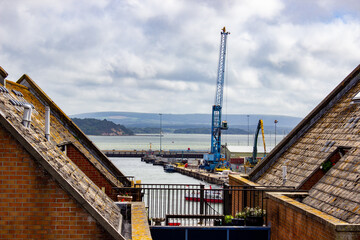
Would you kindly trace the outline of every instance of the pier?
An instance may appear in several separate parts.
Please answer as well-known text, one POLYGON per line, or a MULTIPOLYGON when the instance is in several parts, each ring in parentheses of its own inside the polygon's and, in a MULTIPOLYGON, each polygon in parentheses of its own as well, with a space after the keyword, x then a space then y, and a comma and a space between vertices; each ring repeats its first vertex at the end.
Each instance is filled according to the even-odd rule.
POLYGON ((228 183, 228 175, 225 175, 213 173, 208 172, 204 170, 187 168, 181 167, 175 167, 176 171, 180 173, 197 179, 208 182, 209 183, 221 185, 225 183, 228 183))
MULTIPOLYGON (((152 153, 152 154, 157 156, 161 156, 167 158, 203 158, 203 155, 209 152, 204 151, 183 150, 177 150, 163 151, 155 150, 150 152, 152 153)), ((112 149, 114 150, 103 150, 102 152, 108 157, 134 157, 139 158, 149 153, 149 151, 147 150, 118 150, 112 149)))

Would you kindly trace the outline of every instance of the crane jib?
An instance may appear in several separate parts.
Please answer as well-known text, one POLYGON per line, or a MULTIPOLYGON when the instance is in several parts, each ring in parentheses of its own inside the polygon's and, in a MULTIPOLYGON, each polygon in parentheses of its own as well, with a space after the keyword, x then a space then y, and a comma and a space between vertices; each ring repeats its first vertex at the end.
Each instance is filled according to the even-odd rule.
POLYGON ((224 84, 225 64, 226 48, 227 38, 228 32, 221 32, 220 50, 219 55, 218 71, 217 75, 216 92, 215 97, 215 101, 214 105, 222 106, 223 100, 223 88, 224 84))

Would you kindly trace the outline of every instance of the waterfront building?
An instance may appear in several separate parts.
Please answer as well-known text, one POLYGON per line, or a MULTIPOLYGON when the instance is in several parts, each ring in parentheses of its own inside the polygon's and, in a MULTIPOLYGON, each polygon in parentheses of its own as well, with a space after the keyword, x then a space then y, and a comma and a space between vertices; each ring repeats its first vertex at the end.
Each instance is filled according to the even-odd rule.
MULTIPOLYGON (((229 176, 230 185, 265 186, 282 186, 292 188, 300 192, 283 193, 267 192, 267 198, 268 222, 271 226, 271 239, 278 239, 360 239, 360 103, 360 64, 272 150, 248 175, 241 176, 229 176)), ((236 198, 242 200, 247 196, 241 195, 236 198)))

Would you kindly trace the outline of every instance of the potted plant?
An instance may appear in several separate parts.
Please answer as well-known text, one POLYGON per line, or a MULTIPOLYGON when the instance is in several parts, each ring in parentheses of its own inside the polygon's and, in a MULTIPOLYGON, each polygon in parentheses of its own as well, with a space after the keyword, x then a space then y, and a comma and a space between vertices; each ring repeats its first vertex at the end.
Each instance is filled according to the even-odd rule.
POLYGON ((231 226, 232 225, 232 221, 233 217, 232 215, 225 215, 224 219, 225 225, 226 226, 231 226))
POLYGON ((121 202, 131 202, 132 200, 132 196, 131 196, 127 193, 123 193, 125 194, 117 195, 117 198, 120 203, 121 202))
POLYGON ((221 219, 214 219, 214 226, 221 226, 222 224, 221 219))
POLYGON ((249 226, 263 226, 264 222, 264 217, 266 214, 266 210, 264 210, 258 207, 254 208, 250 208, 248 207, 244 209, 244 211, 246 215, 246 225, 249 226))
POLYGON ((236 213, 234 218, 232 220, 232 224, 235 226, 244 226, 245 224, 246 213, 244 212, 240 212, 236 213))

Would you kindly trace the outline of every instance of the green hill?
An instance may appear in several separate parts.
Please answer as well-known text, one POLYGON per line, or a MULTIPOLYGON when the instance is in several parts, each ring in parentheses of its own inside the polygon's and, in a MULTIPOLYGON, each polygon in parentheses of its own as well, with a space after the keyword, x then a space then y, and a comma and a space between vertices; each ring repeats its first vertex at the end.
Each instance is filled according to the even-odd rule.
MULTIPOLYGON (((292 130, 301 120, 301 118, 288 116, 276 115, 268 115, 254 114, 250 115, 244 114, 229 114, 223 115, 223 119, 227 121, 229 126, 228 134, 245 134, 254 132, 258 123, 259 119, 263 120, 265 133, 274 133, 274 121, 277 120, 276 130, 278 134, 285 134, 292 130)), ((158 113, 119 112, 101 112, 85 113, 73 115, 71 117, 84 119, 85 118, 92 118, 100 120, 106 119, 107 120, 125 126, 137 134, 141 134, 150 133, 159 134, 160 116, 158 113)), ((210 133, 211 125, 211 114, 162 114, 162 132, 175 133, 210 133)))
POLYGON ((81 119, 77 118, 71 118, 74 122, 85 134, 90 135, 94 135, 113 136, 130 135, 134 135, 134 133, 130 130, 123 126, 124 125, 116 124, 111 121, 107 121, 106 119, 102 120, 101 120, 90 118, 81 119))

